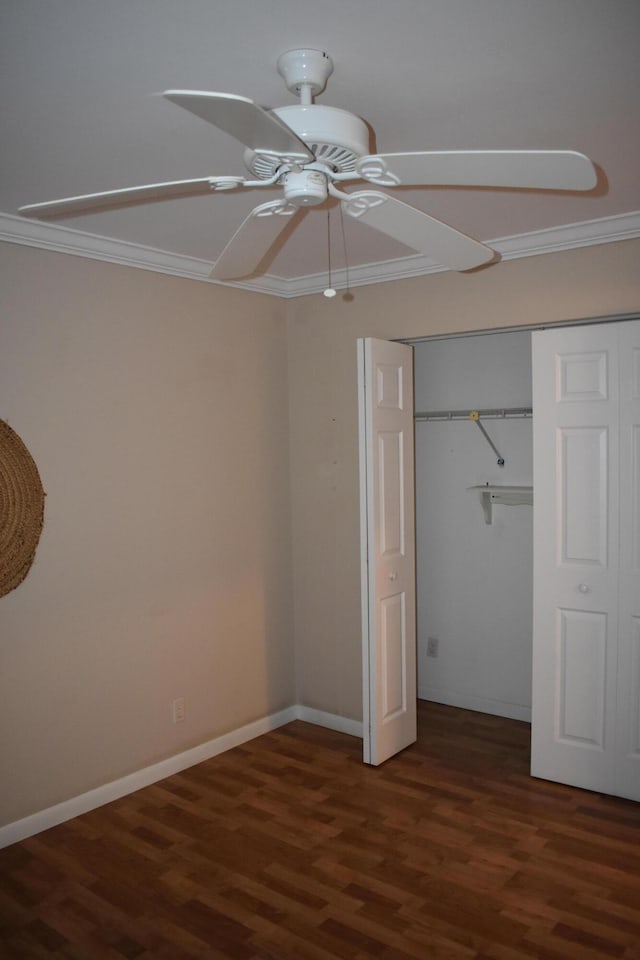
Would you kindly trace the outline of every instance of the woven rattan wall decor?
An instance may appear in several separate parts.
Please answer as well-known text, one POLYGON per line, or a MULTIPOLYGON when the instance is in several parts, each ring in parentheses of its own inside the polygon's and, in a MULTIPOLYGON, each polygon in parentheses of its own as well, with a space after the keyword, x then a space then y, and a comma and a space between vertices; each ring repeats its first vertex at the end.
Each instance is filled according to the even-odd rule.
POLYGON ((0 420, 0 598, 15 588, 24 580, 33 562, 43 524, 45 495, 37 467, 24 443, 5 421, 0 420))

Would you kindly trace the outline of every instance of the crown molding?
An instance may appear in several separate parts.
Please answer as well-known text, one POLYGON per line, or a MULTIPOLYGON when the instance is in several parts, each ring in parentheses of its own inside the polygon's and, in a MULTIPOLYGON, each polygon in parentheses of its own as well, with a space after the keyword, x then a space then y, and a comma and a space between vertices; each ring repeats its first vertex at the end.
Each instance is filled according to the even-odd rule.
POLYGON ((37 221, 0 213, 0 239, 13 243, 99 260, 195 279, 206 280, 212 265, 206 261, 175 254, 149 247, 93 234, 54 224, 37 221))
MULTIPOLYGON (((31 220, 0 212, 0 240, 166 274, 284 298, 293 298, 324 291, 327 283, 327 271, 292 279, 269 275, 245 281, 221 283, 210 278, 211 262, 150 247, 88 233, 63 226, 31 220)), ((565 225, 519 235, 484 241, 498 252, 502 261, 640 237, 640 210, 628 213, 565 225)), ((439 264, 417 253, 411 256, 332 271, 332 281, 337 288, 362 286, 437 273, 446 270, 439 264)))
MULTIPOLYGON (((502 261, 527 257, 582 247, 640 238, 640 210, 628 213, 565 225, 519 235, 483 241, 500 255, 502 261)), ((423 256, 418 254, 394 260, 352 267, 347 270, 332 270, 332 281, 335 288, 353 287, 427 275, 432 273, 445 272, 446 268, 423 256)), ((322 292, 327 286, 327 271, 289 280, 282 280, 283 288, 281 295, 287 298, 322 292)))

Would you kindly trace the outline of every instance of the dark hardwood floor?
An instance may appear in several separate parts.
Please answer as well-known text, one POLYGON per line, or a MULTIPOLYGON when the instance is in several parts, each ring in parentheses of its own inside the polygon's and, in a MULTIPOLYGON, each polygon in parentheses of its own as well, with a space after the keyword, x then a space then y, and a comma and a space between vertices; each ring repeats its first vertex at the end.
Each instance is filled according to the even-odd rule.
POLYGON ((362 766, 360 740, 298 722, 0 852, 0 957, 87 960, 184 960, 198 958, 253 960, 366 960, 522 960, 640 959, 640 805, 529 778, 529 727, 522 723, 422 702, 419 707, 419 742, 378 769, 362 766))

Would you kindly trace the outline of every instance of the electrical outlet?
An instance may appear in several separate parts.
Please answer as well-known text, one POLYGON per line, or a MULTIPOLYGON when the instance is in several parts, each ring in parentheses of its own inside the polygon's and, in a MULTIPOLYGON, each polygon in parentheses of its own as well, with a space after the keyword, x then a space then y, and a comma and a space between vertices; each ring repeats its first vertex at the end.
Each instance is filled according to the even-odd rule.
POLYGON ((172 705, 173 719, 174 724, 184 721, 185 717, 185 700, 183 696, 174 700, 172 705))
POLYGON ((427 656, 435 658, 438 656, 439 640, 433 637, 429 637, 427 640, 427 656))

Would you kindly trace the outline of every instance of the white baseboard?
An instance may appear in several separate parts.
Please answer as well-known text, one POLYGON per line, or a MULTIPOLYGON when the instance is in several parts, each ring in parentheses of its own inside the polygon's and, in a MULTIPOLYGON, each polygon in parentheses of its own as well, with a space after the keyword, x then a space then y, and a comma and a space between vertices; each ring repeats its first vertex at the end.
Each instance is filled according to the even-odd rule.
POLYGON ((362 738, 362 722, 329 713, 301 705, 296 706, 298 719, 356 737, 362 738))
POLYGON ((531 723, 531 708, 528 706, 453 692, 427 686, 418 690, 418 698, 447 705, 531 723))
MULTIPOLYGON (((298 704, 258 720, 145 768, 14 822, 0 828, 0 849, 8 846, 154 783, 242 744, 297 719, 360 738, 362 737, 362 722, 298 704)), ((420 698, 458 707, 529 722, 531 718, 531 709, 520 705, 469 696, 463 696, 427 687, 418 692, 420 698)))
POLYGON ((14 822, 0 828, 0 849, 22 840, 147 786, 215 756, 297 719, 323 726, 355 736, 361 736, 362 723, 300 705, 294 705, 279 712, 260 719, 228 733, 133 773, 14 822))

